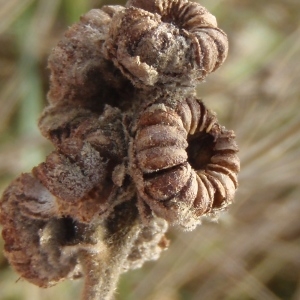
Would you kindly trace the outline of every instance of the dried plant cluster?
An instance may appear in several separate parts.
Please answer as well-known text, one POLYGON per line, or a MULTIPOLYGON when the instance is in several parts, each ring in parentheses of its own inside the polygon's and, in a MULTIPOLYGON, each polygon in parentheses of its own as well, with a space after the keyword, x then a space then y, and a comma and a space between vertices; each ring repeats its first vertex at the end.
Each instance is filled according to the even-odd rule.
POLYGON ((39 126, 43 135, 54 144, 55 150, 30 173, 23 174, 8 187, 3 196, 0 215, 7 258, 21 276, 40 287, 48 287, 66 278, 86 277, 84 299, 110 299, 119 274, 129 269, 140 267, 145 261, 156 259, 168 245, 165 234, 169 225, 178 225, 186 230, 192 230, 200 223, 202 216, 215 217, 232 202, 237 185, 237 175, 239 168, 238 150, 234 133, 219 124, 215 114, 196 97, 195 86, 222 64, 227 55, 228 44, 226 34, 218 27, 214 16, 199 4, 183 0, 130 0, 126 6, 105 6, 100 10, 92 10, 68 30, 51 55, 49 61, 51 73, 51 87, 48 95, 49 105, 44 111, 39 121, 39 126))

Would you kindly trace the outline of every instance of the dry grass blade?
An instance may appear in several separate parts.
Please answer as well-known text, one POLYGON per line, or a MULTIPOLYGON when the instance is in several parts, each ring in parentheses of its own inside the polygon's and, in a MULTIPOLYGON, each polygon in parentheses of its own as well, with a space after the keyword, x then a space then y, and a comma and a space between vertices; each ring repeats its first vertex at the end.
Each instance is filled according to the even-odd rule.
POLYGON ((2 33, 11 26, 11 25, 24 11, 29 6, 35 1, 33 0, 15 0, 7 1, 1 0, 0 5, 0 34, 2 33))

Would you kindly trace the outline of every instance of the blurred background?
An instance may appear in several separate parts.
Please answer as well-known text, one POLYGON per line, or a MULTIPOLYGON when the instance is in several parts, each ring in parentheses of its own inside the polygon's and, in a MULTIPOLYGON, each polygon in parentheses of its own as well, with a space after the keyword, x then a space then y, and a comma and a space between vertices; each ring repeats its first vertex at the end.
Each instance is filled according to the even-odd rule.
MULTIPOLYGON (((157 262, 147 263, 142 269, 128 272, 122 276, 116 296, 116 300, 218 300, 276 300, 283 299, 300 300, 300 138, 300 0, 271 0, 267 1, 251 0, 204 0, 200 2, 217 17, 219 25, 228 34, 230 41, 230 53, 224 66, 199 86, 198 93, 208 107, 216 111, 222 124, 235 131, 240 148, 241 168, 239 179, 240 185, 235 202, 217 223, 205 222, 193 232, 181 232, 173 228, 168 235, 171 240, 170 247, 157 262)), ((0 194, 11 180, 22 172, 26 172, 43 160, 52 147, 39 133, 36 125, 39 114, 45 105, 48 82, 47 57, 66 29, 84 13, 93 8, 98 8, 105 4, 124 4, 126 1, 74 0, 0 0, 0 194)), ((67 281, 47 290, 37 288, 23 280, 10 268, 2 253, 3 243, 0 238, 0 300, 16 300, 79 299, 81 281, 67 281)))

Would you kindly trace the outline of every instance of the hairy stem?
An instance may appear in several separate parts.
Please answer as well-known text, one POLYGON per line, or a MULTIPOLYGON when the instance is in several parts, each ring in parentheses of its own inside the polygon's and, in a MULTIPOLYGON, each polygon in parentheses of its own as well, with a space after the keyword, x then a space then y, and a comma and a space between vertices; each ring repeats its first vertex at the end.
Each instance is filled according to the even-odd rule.
POLYGON ((142 227, 137 223, 137 215, 135 207, 133 205, 123 204, 116 208, 106 225, 107 231, 102 250, 96 253, 85 251, 82 254, 82 263, 84 267, 85 275, 85 283, 82 300, 111 300, 119 278, 124 269, 123 267, 132 248, 133 243, 135 242, 142 227), (128 210, 131 206, 133 208, 133 212, 128 210))

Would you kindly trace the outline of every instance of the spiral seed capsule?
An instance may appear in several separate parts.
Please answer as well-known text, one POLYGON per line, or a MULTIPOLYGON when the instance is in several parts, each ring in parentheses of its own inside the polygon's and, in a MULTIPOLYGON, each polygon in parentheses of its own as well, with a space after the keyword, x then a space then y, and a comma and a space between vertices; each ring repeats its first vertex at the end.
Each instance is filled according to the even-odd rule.
POLYGON ((112 20, 108 38, 105 43, 106 57, 112 60, 117 68, 136 85, 142 87, 146 85, 150 86, 162 83, 189 85, 194 85, 197 80, 202 80, 210 73, 216 70, 226 58, 228 49, 228 41, 225 33, 217 27, 217 23, 215 17, 199 4, 183 0, 158 0, 154 1, 144 0, 133 0, 128 3, 127 8, 115 14, 112 20))
POLYGON ((203 103, 194 98, 181 100, 176 106, 169 104, 153 104, 142 113, 137 124, 137 129, 133 144, 133 151, 136 158, 133 172, 133 176, 137 184, 139 199, 139 207, 144 215, 148 207, 158 216, 163 218, 172 224, 178 224, 188 229, 193 229, 200 221, 200 216, 215 213, 226 208, 232 201, 237 185, 237 174, 239 170, 239 160, 237 156, 238 149, 235 140, 234 133, 219 125, 215 115, 205 108, 203 103))
POLYGON ((46 287, 51 286, 64 278, 76 276, 73 272, 77 263, 74 253, 64 253, 62 250, 64 242, 71 237, 66 225, 66 219, 58 219, 58 211, 55 204, 55 199, 47 189, 35 178, 30 174, 25 173, 18 178, 6 189, 1 204, 0 221, 3 226, 3 230, 2 235, 5 242, 4 252, 6 256, 11 264, 22 277, 35 284, 42 287, 46 287))

